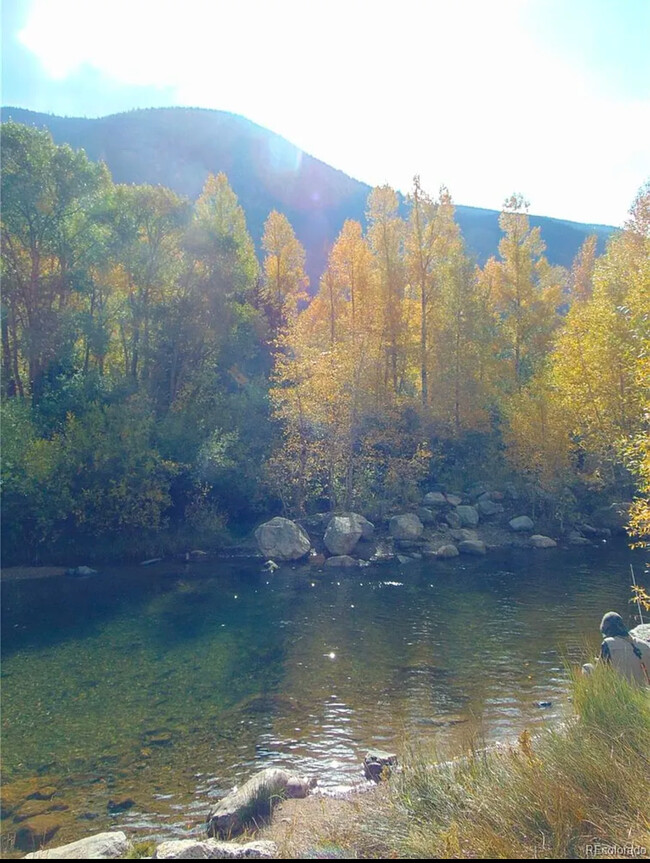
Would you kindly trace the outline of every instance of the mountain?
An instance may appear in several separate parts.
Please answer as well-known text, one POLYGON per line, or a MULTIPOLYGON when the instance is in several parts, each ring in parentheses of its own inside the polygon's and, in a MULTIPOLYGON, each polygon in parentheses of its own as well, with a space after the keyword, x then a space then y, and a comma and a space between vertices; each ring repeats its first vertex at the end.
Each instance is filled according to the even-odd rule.
MULTIPOLYGON (((306 250, 312 293, 325 266, 329 250, 347 217, 363 222, 370 187, 302 151, 282 137, 238 115, 205 109, 179 108, 142 109, 95 119, 53 116, 13 107, 2 107, 0 118, 48 129, 57 144, 67 143, 75 149, 83 148, 91 159, 105 161, 116 183, 161 184, 193 199, 199 195, 208 173, 225 172, 246 213, 249 228, 259 250, 264 222, 274 208, 286 214, 306 250)), ((544 217, 530 216, 531 226, 540 226, 550 262, 569 266, 585 238, 594 232, 599 237, 598 252, 603 251, 606 240, 615 229, 609 226, 585 224, 544 217)), ((498 211, 458 205, 455 213, 468 247, 480 263, 497 254, 499 240, 498 211)))

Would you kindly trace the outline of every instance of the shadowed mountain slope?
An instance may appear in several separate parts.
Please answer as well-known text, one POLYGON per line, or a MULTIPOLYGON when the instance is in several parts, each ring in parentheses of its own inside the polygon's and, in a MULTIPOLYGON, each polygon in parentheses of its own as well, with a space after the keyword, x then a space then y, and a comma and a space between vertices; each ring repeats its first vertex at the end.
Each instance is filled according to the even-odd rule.
MULTIPOLYGON (((307 252, 307 268, 311 281, 311 292, 315 292, 331 246, 347 217, 364 222, 366 202, 371 187, 303 152, 282 137, 238 115, 205 109, 169 108, 138 110, 95 119, 59 117, 6 106, 1 112, 1 118, 48 129, 57 144, 68 143, 75 149, 83 148, 91 159, 106 161, 115 182, 161 184, 192 199, 198 197, 208 173, 225 172, 246 213, 249 229, 259 250, 264 222, 274 208, 286 214, 307 252)), ((569 266, 585 238, 594 232, 599 238, 599 253, 614 228, 532 216, 531 225, 540 226, 550 262, 569 266)), ((480 263, 497 253, 500 236, 497 211, 458 205, 455 212, 468 246, 480 263)), ((513 190, 504 189, 504 198, 513 190)))

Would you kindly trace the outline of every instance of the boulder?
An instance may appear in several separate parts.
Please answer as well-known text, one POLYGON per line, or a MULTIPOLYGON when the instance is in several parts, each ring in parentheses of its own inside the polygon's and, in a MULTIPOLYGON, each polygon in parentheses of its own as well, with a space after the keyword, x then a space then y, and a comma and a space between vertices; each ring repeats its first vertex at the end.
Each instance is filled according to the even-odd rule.
POLYGON ((58 847, 26 854, 26 859, 110 859, 123 858, 129 850, 129 843, 125 834, 120 831, 114 832, 105 832, 58 847))
POLYGON ((468 529, 462 528, 457 530, 451 530, 450 533, 452 537, 456 542, 467 541, 473 541, 478 540, 478 535, 476 531, 468 529))
POLYGON ((445 495, 441 492, 437 491, 426 493, 423 502, 426 507, 431 507, 440 508, 448 506, 448 501, 445 495))
POLYGON ((348 513, 342 513, 342 516, 349 518, 361 529, 361 539, 365 541, 369 541, 373 539, 375 530, 374 524, 360 514, 352 512, 348 513))
POLYGON ((479 513, 475 506, 462 505, 456 507, 455 511, 461 521, 461 527, 469 528, 473 528, 477 526, 479 522, 479 513))
POLYGON ((512 530, 516 532, 529 531, 534 530, 534 522, 526 515, 515 517, 509 521, 509 525, 512 530))
POLYGON ((258 545, 264 557, 280 560, 296 560, 303 557, 309 552, 311 545, 310 539, 304 530, 298 525, 290 520, 280 517, 276 517, 256 528, 255 535, 258 545))
POLYGON ((436 518, 432 510, 425 507, 419 507, 417 510, 417 515, 420 519, 424 525, 428 525, 436 523, 436 518))
POLYGON ((324 536, 324 543, 330 554, 337 555, 347 555, 352 551, 362 535, 362 529, 360 524, 354 519, 349 516, 334 516, 329 523, 324 536))
POLYGON ((395 539, 406 540, 411 540, 418 539, 423 533, 424 527, 418 516, 412 513, 407 513, 392 517, 389 522, 389 532, 395 539))
POLYGON ((530 539, 531 545, 535 548, 552 548, 557 547, 557 542, 551 538, 547 536, 537 534, 531 536, 530 539))
POLYGON ((452 506, 456 507, 462 504, 462 496, 455 494, 447 494, 446 496, 448 503, 452 506))
POLYGON ((504 507, 500 504, 496 503, 488 497, 484 496, 477 502, 477 509, 481 516, 486 517, 490 517, 504 512, 504 507))
POLYGON ((598 509, 593 513, 591 519, 594 526, 598 528, 606 528, 610 530, 615 534, 621 535, 626 533, 626 526, 628 522, 630 507, 633 505, 629 502, 618 502, 598 509))
POLYGON ((446 559, 458 556, 459 552, 458 548, 452 544, 447 544, 440 547, 437 551, 437 557, 442 559, 446 559))
POLYGON ((445 519, 448 525, 453 529, 460 529, 462 526, 462 522, 460 517, 454 509, 445 515, 445 519))
POLYGON ((485 543, 479 540, 465 540, 459 544, 458 549, 461 554, 467 554, 477 556, 486 555, 486 547, 485 543))
POLYGON ((306 797, 315 784, 315 780, 299 776, 298 774, 277 768, 267 768, 249 779, 241 788, 234 790, 224 797, 209 815, 207 821, 208 835, 216 837, 233 835, 242 831, 246 825, 257 817, 270 815, 274 804, 279 800, 285 798, 299 798, 306 797))
POLYGON ((348 555, 339 555, 337 556, 333 556, 327 559, 324 565, 326 568, 349 567, 358 567, 358 561, 354 558, 348 555))
POLYGON ((213 839, 199 841, 192 839, 167 841, 160 844, 153 855, 153 859, 272 859, 278 856, 278 847, 275 842, 261 840, 244 843, 223 842, 213 839))
POLYGON ((611 529, 607 528, 596 528, 588 524, 581 524, 579 527, 580 533, 586 537, 599 538, 610 538, 612 533, 611 529))
POLYGON ((570 545, 577 546, 588 546, 592 545, 592 542, 581 534, 578 530, 571 530, 567 536, 567 540, 570 545))
POLYGON ((390 777, 392 768, 397 766, 398 760, 396 754, 380 750, 370 750, 366 755, 363 763, 364 773, 367 779, 377 783, 390 777))

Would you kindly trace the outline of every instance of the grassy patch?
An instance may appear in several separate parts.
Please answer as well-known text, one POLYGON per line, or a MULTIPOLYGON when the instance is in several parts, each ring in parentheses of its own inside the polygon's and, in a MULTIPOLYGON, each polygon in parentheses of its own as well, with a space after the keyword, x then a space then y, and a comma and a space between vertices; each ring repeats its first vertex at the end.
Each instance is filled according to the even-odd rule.
POLYGON ((591 677, 576 677, 573 684, 573 702, 577 716, 566 726, 533 739, 525 731, 515 745, 485 753, 474 753, 445 765, 432 765, 422 754, 410 760, 396 786, 395 800, 402 836, 398 849, 401 857, 574 858, 599 856, 588 849, 593 845, 645 847, 650 854, 650 693, 632 686, 607 668, 598 668, 591 677))
POLYGON ((150 840, 152 841, 142 841, 133 843, 125 855, 124 859, 136 859, 151 858, 157 846, 156 841, 150 840))

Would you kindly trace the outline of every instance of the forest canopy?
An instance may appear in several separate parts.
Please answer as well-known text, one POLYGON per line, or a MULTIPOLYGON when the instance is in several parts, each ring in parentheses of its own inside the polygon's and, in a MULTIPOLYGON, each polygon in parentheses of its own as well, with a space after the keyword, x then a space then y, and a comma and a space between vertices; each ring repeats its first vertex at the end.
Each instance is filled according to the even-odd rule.
POLYGON ((514 481, 554 518, 564 519, 593 495, 639 492, 634 518, 640 533, 648 528, 650 373, 650 183, 640 189, 625 226, 597 257, 595 240, 587 239, 570 270, 549 264, 540 230, 530 227, 527 201, 515 194, 504 201, 498 254, 480 268, 466 250, 449 189, 430 195, 415 177, 404 219, 394 189, 374 188, 367 201, 367 230, 358 221, 345 221, 310 301, 304 251, 285 215, 275 211, 267 216, 259 261, 242 210, 225 174, 210 175, 194 203, 161 186, 115 185, 105 167, 30 127, 8 122, 2 126, 2 520, 5 560, 54 560, 82 547, 103 554, 133 555, 226 540, 243 532, 264 515, 354 508, 380 514, 415 499, 429 481, 463 483, 484 478, 514 481))

